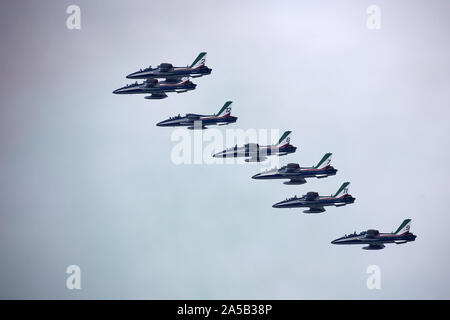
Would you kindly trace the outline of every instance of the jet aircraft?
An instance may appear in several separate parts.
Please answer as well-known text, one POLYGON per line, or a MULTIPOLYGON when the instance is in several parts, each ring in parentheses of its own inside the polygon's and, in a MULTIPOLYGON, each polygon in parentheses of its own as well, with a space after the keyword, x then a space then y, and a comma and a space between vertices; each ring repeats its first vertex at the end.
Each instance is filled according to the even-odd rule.
POLYGON ((166 92, 175 92, 180 93, 185 92, 196 89, 196 84, 192 83, 188 78, 183 78, 182 80, 177 82, 167 81, 159 81, 156 79, 148 79, 142 83, 136 83, 122 87, 118 89, 113 91, 113 93, 118 94, 152 94, 144 97, 146 99, 163 99, 167 97, 166 92))
POLYGON ((369 245, 364 247, 361 249, 370 250, 379 250, 385 248, 385 243, 390 243, 403 244, 411 241, 415 241, 416 235, 410 232, 409 233, 411 219, 405 219, 395 232, 387 233, 381 233, 377 230, 371 229, 362 232, 358 234, 355 233, 350 235, 346 235, 331 242, 333 244, 337 244, 341 245, 348 244, 366 244, 369 245))
POLYGON ((231 107, 232 101, 227 101, 220 110, 217 114, 210 115, 190 114, 186 114, 183 118, 179 115, 168 119, 161 122, 157 123, 157 126, 166 127, 172 127, 185 126, 189 129, 207 129, 207 125, 227 125, 231 123, 235 123, 238 118, 231 115, 231 107))
POLYGON ((276 144, 264 146, 260 146, 256 143, 248 143, 241 147, 237 147, 237 146, 224 150, 213 155, 213 157, 222 158, 227 158, 246 157, 245 162, 260 162, 266 160, 268 156, 274 155, 281 156, 286 155, 290 153, 294 153, 296 150, 298 148, 290 144, 290 140, 289 136, 292 131, 286 131, 284 133, 276 144))
POLYGON ((272 206, 275 208, 289 208, 308 207, 308 210, 302 211, 305 213, 321 213, 325 211, 324 206, 334 206, 338 207, 353 203, 356 199, 349 194, 348 193, 348 186, 351 182, 345 182, 334 195, 328 196, 321 196, 316 192, 309 192, 305 195, 299 198, 296 196, 277 203, 272 206))
POLYGON ((206 57, 206 52, 201 52, 190 66, 182 67, 175 67, 169 63, 161 63, 158 67, 154 68, 150 66, 147 68, 127 75, 127 78, 132 79, 162 78, 173 81, 180 81, 181 78, 186 76, 194 78, 201 77, 204 75, 209 75, 212 70, 205 65, 206 57))
POLYGON ((290 179, 289 181, 285 181, 284 184, 289 185, 299 185, 303 184, 307 182, 304 178, 312 178, 314 177, 319 179, 329 177, 327 176, 336 175, 337 169, 330 165, 332 153, 326 153, 315 167, 301 167, 296 163, 290 163, 284 166, 279 169, 275 168, 267 171, 256 174, 251 178, 256 179, 262 180, 269 179, 290 179))

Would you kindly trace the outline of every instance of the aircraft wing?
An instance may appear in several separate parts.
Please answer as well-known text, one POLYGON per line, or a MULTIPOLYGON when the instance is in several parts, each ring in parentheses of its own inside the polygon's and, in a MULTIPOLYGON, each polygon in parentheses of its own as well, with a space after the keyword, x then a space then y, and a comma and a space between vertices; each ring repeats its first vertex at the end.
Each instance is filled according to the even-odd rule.
POLYGON ((145 99, 163 99, 167 97, 167 95, 161 90, 162 91, 152 93, 150 96, 145 96, 145 99))
POLYGON ((370 245, 362 248, 362 249, 367 250, 380 250, 384 248, 385 248, 384 244, 380 242, 376 243, 374 243, 368 244, 370 245))
POLYGON ((307 213, 321 213, 325 211, 325 208, 322 206, 319 205, 315 206, 309 206, 309 209, 302 212, 307 213))
POLYGON ((244 160, 247 162, 261 162, 266 160, 268 158, 264 156, 252 156, 251 158, 244 160))
POLYGON ((306 180, 303 178, 293 177, 295 178, 290 178, 290 179, 289 183, 294 184, 302 184, 306 183, 306 180))
POLYGON ((337 203, 339 204, 334 204, 335 207, 339 207, 344 206, 347 204, 345 203, 337 203))

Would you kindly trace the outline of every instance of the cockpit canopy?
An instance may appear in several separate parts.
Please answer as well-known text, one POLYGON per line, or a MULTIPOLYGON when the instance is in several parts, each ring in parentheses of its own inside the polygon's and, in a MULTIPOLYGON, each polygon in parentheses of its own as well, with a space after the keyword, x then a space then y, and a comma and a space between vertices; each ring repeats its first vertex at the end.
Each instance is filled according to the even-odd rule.
POLYGON ((316 192, 308 192, 306 195, 306 200, 313 200, 317 198, 318 196, 319 198, 319 194, 316 192))

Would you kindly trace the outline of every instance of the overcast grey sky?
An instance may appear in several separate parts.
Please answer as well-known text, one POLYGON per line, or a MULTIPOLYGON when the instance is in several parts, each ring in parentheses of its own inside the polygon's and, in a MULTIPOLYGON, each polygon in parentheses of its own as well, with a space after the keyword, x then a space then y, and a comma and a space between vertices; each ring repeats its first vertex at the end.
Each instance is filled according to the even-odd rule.
POLYGON ((2 1, 0 5, 0 178, 0 298, 20 298, 259 299, 387 299, 450 298, 450 244, 448 198, 450 64, 448 1, 354 1, 127 1, 2 1), (291 142, 299 148, 295 154, 281 158, 281 163, 298 162, 304 166, 315 164, 325 152, 333 152, 333 164, 339 171, 335 177, 311 181, 301 186, 287 186, 278 181, 256 181, 249 178, 260 169, 257 165, 174 165, 169 157, 174 144, 170 139, 172 129, 155 127, 155 123, 176 114, 216 112, 226 100, 234 100, 233 114, 240 118, 233 128, 293 130, 291 142), (110 92, 129 82, 124 76, 145 66, 168 62, 181 66, 191 63, 199 51, 208 51, 207 63, 213 70, 212 75, 194 80, 198 89, 159 101, 149 101, 140 96, 116 96, 110 92), (360 246, 332 246, 330 241, 347 233, 373 228, 388 232, 396 229, 404 218, 412 218, 411 231, 418 235, 415 242, 371 252, 361 250, 360 246), (301 195, 311 190, 330 195, 345 181, 351 181, 350 193, 357 198, 355 204, 341 208, 331 208, 321 215, 305 215, 299 210, 272 209, 272 204, 294 194, 301 195), (73 263, 82 267, 82 290, 67 290, 65 269, 73 263), (81 30, 66 29, 66 7, 73 3, 81 7, 81 30), (381 290, 366 289, 366 267, 374 264, 381 267, 381 290), (373 3, 381 8, 381 30, 368 30, 366 8, 373 3))

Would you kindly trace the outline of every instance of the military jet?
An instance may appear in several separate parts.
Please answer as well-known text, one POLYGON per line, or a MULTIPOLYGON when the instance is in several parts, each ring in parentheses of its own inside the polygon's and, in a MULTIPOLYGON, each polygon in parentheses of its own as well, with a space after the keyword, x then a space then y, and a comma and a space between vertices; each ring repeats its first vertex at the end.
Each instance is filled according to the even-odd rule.
POLYGON ((169 63, 161 63, 158 67, 154 68, 150 66, 147 68, 127 75, 127 78, 132 79, 162 78, 166 78, 167 80, 178 81, 183 77, 187 76, 195 78, 210 74, 212 70, 206 66, 205 67, 206 52, 201 52, 190 66, 182 67, 175 67, 169 63))
POLYGON ((183 118, 179 115, 168 119, 161 122, 157 123, 157 126, 168 127, 187 126, 188 129, 207 129, 206 125, 227 125, 231 123, 235 123, 238 118, 230 115, 231 113, 231 107, 232 101, 227 101, 220 110, 217 114, 212 115, 186 114, 183 118))
POLYGON ((296 163, 290 163, 284 166, 279 169, 275 168, 267 171, 256 174, 251 178, 260 180, 269 179, 290 179, 289 181, 285 181, 284 184, 289 185, 300 185, 306 183, 305 178, 312 178, 314 177, 319 179, 329 177, 327 176, 336 175, 337 169, 336 169, 330 165, 332 153, 326 153, 315 167, 301 167, 296 163))
POLYGON ((167 81, 159 81, 156 79, 148 79, 142 83, 137 82, 133 84, 125 86, 113 91, 114 94, 152 94, 144 97, 146 99, 163 99, 167 97, 166 92, 175 92, 180 93, 185 92, 196 89, 196 84, 192 83, 188 78, 183 78, 182 80, 177 82, 167 81))
POLYGON ((385 243, 390 243, 403 244, 411 241, 415 241, 416 235, 409 232, 411 219, 405 219, 395 232, 387 233, 381 233, 377 230, 372 229, 356 234, 346 235, 331 242, 333 244, 367 244, 369 245, 364 247, 361 249, 370 250, 379 250, 385 248, 385 243))
POLYGON ((351 182, 345 182, 334 195, 328 196, 321 196, 316 192, 309 192, 305 195, 299 198, 296 196, 277 203, 272 206, 275 208, 289 208, 308 207, 310 208, 302 212, 306 213, 321 213, 325 211, 324 206, 334 206, 338 207, 353 203, 356 199, 349 194, 348 193, 348 186, 351 182))
POLYGON ((217 153, 213 155, 213 157, 222 158, 227 158, 246 157, 245 162, 260 162, 266 160, 268 156, 274 155, 281 156, 286 155, 290 153, 294 153, 296 150, 298 148, 290 144, 290 140, 289 136, 292 131, 286 131, 284 133, 276 144, 264 146, 259 146, 259 144, 254 143, 250 143, 246 144, 242 147, 238 147, 236 146, 217 153))

